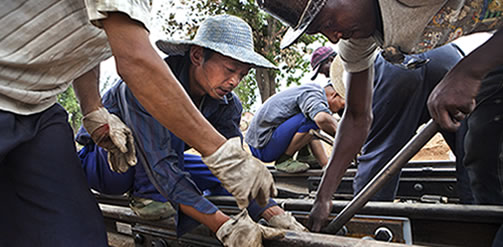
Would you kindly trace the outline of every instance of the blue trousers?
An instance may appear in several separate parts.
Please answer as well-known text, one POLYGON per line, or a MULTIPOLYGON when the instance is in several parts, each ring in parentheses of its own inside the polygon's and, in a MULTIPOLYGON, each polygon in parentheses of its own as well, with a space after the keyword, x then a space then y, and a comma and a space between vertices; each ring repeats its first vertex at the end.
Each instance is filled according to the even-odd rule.
MULTIPOLYGON (((422 67, 412 70, 403 69, 385 61, 380 54, 375 60, 375 76, 372 109, 374 118, 369 134, 358 159, 359 163, 353 186, 355 195, 374 177, 413 136, 420 125, 427 122, 431 118, 427 109, 426 104, 429 95, 433 89, 443 77, 461 58, 456 48, 450 44, 416 56, 423 59, 428 58, 432 60, 422 67)), ((466 173, 462 165, 464 128, 456 133, 441 132, 451 148, 455 152, 457 159, 458 192, 462 202, 469 203, 473 201, 466 173)), ((395 198, 398 188, 399 174, 392 178, 372 199, 382 201, 390 201, 395 198)), ((409 60, 415 57, 408 57, 409 60)))
POLYGON ((76 153, 72 130, 67 121, 67 115, 64 109, 59 105, 55 105, 40 113, 24 116, 0 110, 0 194, 2 198, 0 205, 0 246, 45 246, 49 247, 58 246, 108 246, 105 228, 102 215, 93 196, 87 186, 86 180, 76 153))
POLYGON ((480 93, 477 98, 477 106, 467 119, 468 125, 468 131, 466 135, 465 146, 466 155, 464 161, 467 170, 471 181, 471 185, 476 203, 480 204, 503 205, 503 66, 487 77, 482 83, 480 93))
POLYGON ((302 113, 298 113, 287 120, 277 127, 274 131, 268 143, 264 147, 260 148, 249 147, 252 154, 257 158, 264 162, 270 162, 274 161, 280 157, 285 151, 288 147, 293 137, 297 133, 303 133, 307 132, 311 129, 316 130, 320 128, 315 124, 315 122, 305 117, 302 113))
MULTIPOLYGON (((116 173, 109 169, 107 158, 107 152, 93 143, 83 147, 78 153, 87 177, 88 183, 91 188, 104 194, 117 195, 123 194, 131 190, 135 182, 135 175, 139 169, 143 170, 141 166, 136 166, 124 173, 116 173)), ((202 161, 200 156, 186 153, 184 155, 184 167, 190 174, 197 186, 203 191, 204 195, 231 195, 221 185, 220 181, 216 178, 202 161)), ((147 196, 150 198, 159 201, 166 202, 167 200, 158 193, 154 192, 156 196, 147 196)), ((150 185, 148 191, 155 191, 154 185, 150 185)), ((145 197, 143 194, 137 193, 134 196, 145 197)))
MULTIPOLYGON (((107 152, 93 143, 90 143, 79 151, 79 156, 82 162, 82 165, 87 177, 88 183, 90 187, 102 193, 115 195, 125 193, 133 189, 133 187, 140 187, 134 189, 133 195, 144 198, 148 198, 163 202, 168 201, 155 188, 153 184, 148 179, 142 166, 138 165, 121 174, 110 170, 107 160, 107 152)), ((199 155, 185 153, 183 156, 183 167, 185 171, 189 173, 191 177, 199 189, 203 192, 202 196, 219 195, 231 195, 228 191, 223 188, 220 181, 215 177, 204 163, 199 155)), ((250 217, 255 220, 259 220, 265 209, 278 204, 271 199, 266 207, 259 207, 255 200, 251 201, 248 209, 250 217)))
MULTIPOLYGON (((503 66, 501 66, 486 77, 482 82, 481 88, 477 100, 477 106, 467 119, 468 125, 468 131, 465 138, 465 154, 464 164, 468 172, 475 201, 478 204, 503 205, 503 66)), ((501 226, 493 242, 493 246, 503 246, 503 226, 501 226)))

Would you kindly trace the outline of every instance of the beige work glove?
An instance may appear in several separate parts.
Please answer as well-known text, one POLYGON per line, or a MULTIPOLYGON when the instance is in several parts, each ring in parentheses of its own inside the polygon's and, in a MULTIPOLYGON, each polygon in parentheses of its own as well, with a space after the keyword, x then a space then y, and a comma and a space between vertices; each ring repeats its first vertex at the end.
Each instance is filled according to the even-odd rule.
POLYGON ((276 215, 272 217, 268 220, 269 227, 270 226, 276 228, 289 230, 296 231, 301 231, 308 232, 308 229, 305 227, 295 219, 290 212, 286 212, 283 214, 276 215))
POLYGON ((210 155, 202 158, 203 162, 207 165, 209 169, 221 182, 224 188, 228 190, 235 198, 240 209, 246 208, 251 200, 255 199, 260 206, 265 207, 270 197, 276 196, 277 192, 274 184, 273 177, 265 165, 245 151, 242 147, 240 137, 235 137, 226 141, 217 151, 210 155))
POLYGON ((244 209, 237 215, 233 216, 219 228, 216 234, 217 237, 225 247, 258 247, 262 246, 262 239, 270 240, 283 238, 286 233, 284 230, 263 226, 254 222, 249 216, 246 209, 244 209))
POLYGON ((85 115, 82 121, 85 129, 90 133, 91 137, 96 144, 105 149, 108 153, 108 161, 111 170, 120 173, 126 172, 130 166, 135 166, 137 161, 134 144, 134 139, 131 131, 116 115, 109 113, 105 108, 101 107, 99 109, 85 115))

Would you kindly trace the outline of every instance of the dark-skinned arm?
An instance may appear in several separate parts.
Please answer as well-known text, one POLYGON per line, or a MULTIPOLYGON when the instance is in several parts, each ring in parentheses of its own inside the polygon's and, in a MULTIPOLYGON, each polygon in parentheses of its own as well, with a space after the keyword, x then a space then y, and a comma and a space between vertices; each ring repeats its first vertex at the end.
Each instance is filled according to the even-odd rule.
POLYGON ((139 23, 131 19, 125 14, 111 12, 106 19, 101 21, 108 38, 116 63, 118 73, 124 80, 135 96, 148 112, 163 125, 203 155, 207 156, 215 152, 226 140, 222 135, 218 133, 200 113, 190 99, 167 65, 151 46, 147 30, 139 23))
POLYGON ((473 111, 475 107, 475 98, 480 88, 481 82, 486 75, 498 66, 503 65, 503 29, 500 29, 486 42, 460 61, 454 68, 450 70, 432 92, 428 100, 428 108, 433 119, 439 124, 441 128, 450 131, 455 131, 460 125, 460 121, 464 119, 466 115, 473 111))
POLYGON ((328 166, 325 171, 318 189, 314 203, 309 218, 308 224, 311 231, 318 232, 325 224, 332 207, 331 199, 341 181, 343 176, 351 161, 360 150, 368 134, 372 120, 372 111, 371 107, 372 97, 372 92, 373 66, 369 69, 355 73, 349 73, 348 90, 346 101, 346 107, 336 135, 332 153, 329 159, 328 166))

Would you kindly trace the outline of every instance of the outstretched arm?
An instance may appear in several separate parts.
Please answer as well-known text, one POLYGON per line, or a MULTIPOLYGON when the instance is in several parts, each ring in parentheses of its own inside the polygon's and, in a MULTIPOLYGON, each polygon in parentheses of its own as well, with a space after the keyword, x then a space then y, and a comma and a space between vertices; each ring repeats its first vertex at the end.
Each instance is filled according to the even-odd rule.
POLYGON ((332 136, 334 136, 336 132, 338 124, 336 119, 330 114, 326 112, 320 112, 314 117, 314 121, 319 128, 332 136))
POLYGON ((428 99, 428 108, 433 119, 445 130, 454 131, 460 126, 460 121, 464 119, 466 115, 473 111, 475 107, 475 98, 478 92, 483 78, 492 70, 499 66, 503 65, 503 30, 499 29, 490 39, 459 62, 442 80, 435 88, 428 99))
POLYGON ((147 30, 139 23, 131 19, 127 15, 113 11, 102 23, 105 30, 116 61, 117 70, 135 96, 152 116, 157 119, 160 123, 197 150, 205 156, 212 154, 225 142, 225 138, 217 132, 199 112, 174 76, 169 68, 152 47, 149 40, 147 30))
POLYGON ((345 172, 351 161, 361 148, 366 138, 372 122, 372 111, 371 107, 372 97, 372 89, 373 67, 363 71, 349 74, 348 92, 346 102, 346 107, 336 135, 333 150, 328 165, 318 189, 313 207, 311 211, 308 224, 311 230, 317 232, 323 227, 332 208, 331 200, 333 195, 340 183, 345 172))

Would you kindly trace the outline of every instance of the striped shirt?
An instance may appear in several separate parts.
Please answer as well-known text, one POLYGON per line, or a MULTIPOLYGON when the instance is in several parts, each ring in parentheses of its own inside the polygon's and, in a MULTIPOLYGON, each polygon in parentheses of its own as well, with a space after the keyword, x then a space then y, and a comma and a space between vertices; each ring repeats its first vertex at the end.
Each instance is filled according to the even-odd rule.
POLYGON ((37 113, 47 109, 55 103, 57 94, 66 90, 70 83, 84 73, 90 70, 112 55, 105 32, 99 28, 99 20, 106 18, 106 11, 119 11, 129 15, 133 19, 148 25, 150 6, 150 1, 92 0, 9 0, 3 1, 0 10, 0 21, 2 25, 0 35, 0 110, 26 115, 37 113))

